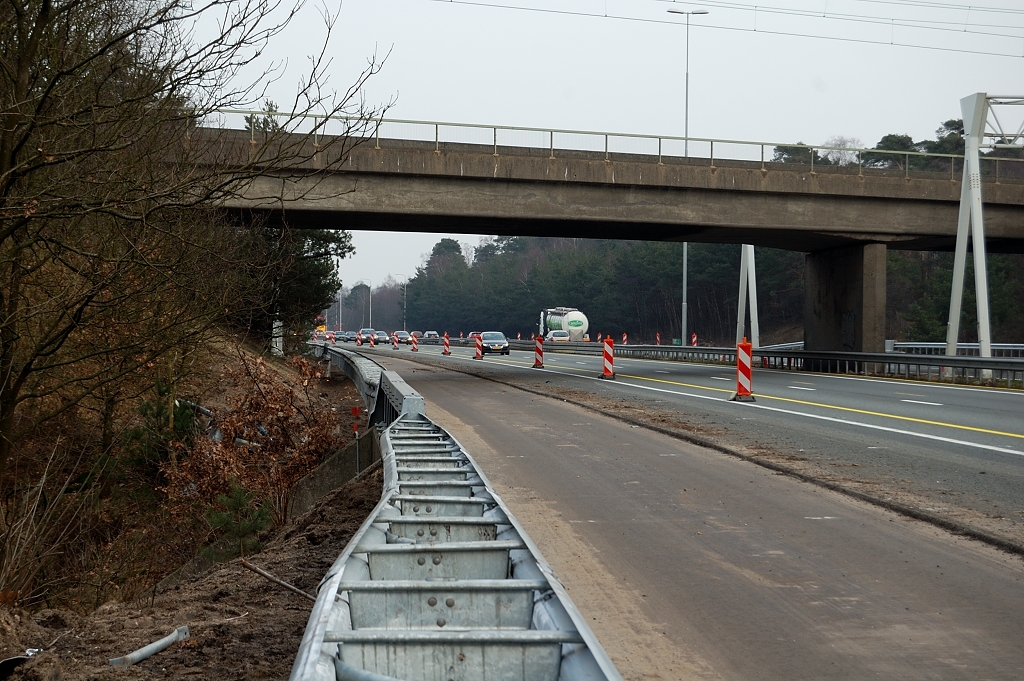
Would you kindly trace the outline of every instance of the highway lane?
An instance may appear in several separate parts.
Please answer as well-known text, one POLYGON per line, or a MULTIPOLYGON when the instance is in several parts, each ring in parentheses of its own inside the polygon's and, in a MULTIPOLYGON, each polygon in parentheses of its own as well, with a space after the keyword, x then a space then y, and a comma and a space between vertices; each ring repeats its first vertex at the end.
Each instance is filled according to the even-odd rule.
POLYGON ((456 347, 451 358, 439 358, 440 348, 426 346, 419 352, 422 361, 449 362, 481 374, 556 394, 564 388, 634 405, 644 414, 668 414, 707 439, 749 454, 761 455, 804 472, 880 498, 890 500, 1024 544, 1024 394, 1014 391, 756 369, 754 379, 755 404, 729 402, 736 373, 727 367, 646 360, 618 359, 616 381, 597 381, 601 358, 548 352, 545 356, 546 370, 532 370, 532 353, 514 352, 509 357, 493 356, 474 362, 471 349, 456 347))
POLYGON ((560 575, 626 678, 817 679, 1015 679, 1024 676, 1024 649, 1019 644, 1024 618, 1024 567, 1018 558, 714 451, 701 448, 564 403, 431 366, 411 363, 393 353, 379 353, 379 360, 396 369, 426 398, 428 411, 467 445, 560 575), (661 633, 671 646, 647 640, 661 633))

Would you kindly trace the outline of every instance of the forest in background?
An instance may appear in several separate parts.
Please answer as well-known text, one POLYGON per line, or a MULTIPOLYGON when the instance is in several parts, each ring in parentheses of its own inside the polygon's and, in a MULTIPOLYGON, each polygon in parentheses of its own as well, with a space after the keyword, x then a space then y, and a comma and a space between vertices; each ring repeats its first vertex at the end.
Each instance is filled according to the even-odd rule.
MULTIPOLYGON (((522 237, 497 237, 471 249, 451 239, 441 239, 407 286, 393 280, 373 289, 374 328, 391 330, 400 329, 407 308, 407 329, 447 331, 454 336, 476 330, 501 330, 510 335, 535 333, 540 309, 558 306, 578 307, 590 318, 591 335, 628 333, 632 342, 653 342, 657 332, 666 344, 680 335, 682 292, 682 243, 522 237)), ((898 340, 944 341, 952 276, 952 253, 889 250, 887 274, 887 338, 898 340)), ((739 245, 690 243, 688 273, 688 332, 697 332, 701 344, 730 344, 735 331, 740 251, 739 245)), ((802 340, 805 256, 801 253, 760 247, 755 249, 761 344, 802 340)), ((1024 298, 1024 255, 989 254, 990 301, 993 339, 997 342, 1024 341, 1024 316, 1018 303, 1024 298)), ((346 291, 341 319, 346 329, 368 324, 368 287, 360 285, 346 291)), ((960 341, 977 341, 972 264, 968 262, 960 341)))

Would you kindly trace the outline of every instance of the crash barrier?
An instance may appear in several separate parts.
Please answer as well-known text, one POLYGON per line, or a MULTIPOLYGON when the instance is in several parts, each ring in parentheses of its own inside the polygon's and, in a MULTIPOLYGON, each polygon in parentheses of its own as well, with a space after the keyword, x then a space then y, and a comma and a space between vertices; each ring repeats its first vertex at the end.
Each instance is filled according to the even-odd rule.
MULTIPOLYGON (((893 377, 911 380, 944 381, 958 383, 988 383, 1017 388, 1024 387, 1024 358, 923 355, 900 353, 810 352, 797 349, 776 349, 760 348, 752 351, 754 367, 786 370, 893 377)), ((618 358, 667 360, 722 365, 736 365, 736 347, 693 347, 641 345, 617 346, 615 352, 618 358)), ((603 351, 599 343, 547 343, 546 352, 588 355, 600 355, 603 351)), ((514 350, 529 350, 523 344, 512 340, 509 346, 514 350)))
MULTIPOLYGON (((449 679, 456 681, 622 681, 619 674, 553 571, 497 494, 472 457, 456 439, 425 416, 416 405, 390 404, 398 418, 384 427, 380 438, 384 483, 381 500, 321 581, 290 677, 291 681, 324 681, 331 679, 430 681, 449 679)), ((377 379, 382 391, 377 401, 412 400, 419 396, 398 390, 386 371, 377 379)))

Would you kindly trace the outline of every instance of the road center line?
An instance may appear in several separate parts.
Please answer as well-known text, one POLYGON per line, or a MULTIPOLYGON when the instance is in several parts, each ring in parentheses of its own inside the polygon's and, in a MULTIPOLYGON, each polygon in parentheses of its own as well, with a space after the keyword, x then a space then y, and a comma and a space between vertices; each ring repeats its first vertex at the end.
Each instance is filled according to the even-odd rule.
POLYGON ((941 403, 937 403, 933 402, 923 401, 907 399, 902 399, 901 402, 916 404, 926 405, 931 406, 945 406, 941 403))

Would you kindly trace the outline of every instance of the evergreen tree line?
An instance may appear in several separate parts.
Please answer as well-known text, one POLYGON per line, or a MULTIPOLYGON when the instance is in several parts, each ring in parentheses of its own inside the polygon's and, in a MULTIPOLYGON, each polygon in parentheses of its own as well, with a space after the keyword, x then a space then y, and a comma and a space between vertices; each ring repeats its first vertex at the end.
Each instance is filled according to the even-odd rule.
MULTIPOLYGON (((681 322, 683 247, 681 243, 518 237, 501 237, 483 242, 468 260, 459 243, 449 238, 438 241, 425 264, 408 283, 408 329, 458 333, 498 329, 513 337, 519 332, 526 339, 536 330, 540 309, 558 306, 578 307, 588 316, 592 335, 628 333, 631 341, 652 343, 659 332, 663 343, 679 337, 681 322)), ((944 341, 952 276, 952 253, 890 251, 888 255, 888 300, 887 339, 923 341, 944 341)), ((701 344, 731 344, 735 333, 740 252, 739 245, 694 243, 689 245, 688 288, 688 333, 696 331, 701 344)), ((761 247, 755 249, 761 344, 802 340, 804 285, 804 254, 761 247)), ((989 279, 993 337, 998 343, 1024 340, 1024 317, 1017 302, 1024 298, 1024 255, 989 254, 989 279)), ((402 284, 374 288, 374 322, 377 328, 399 328, 404 304, 402 284)), ((969 264, 961 325, 961 341, 977 341, 973 272, 969 264)), ((350 302, 358 305, 366 291, 355 288, 350 302)))

